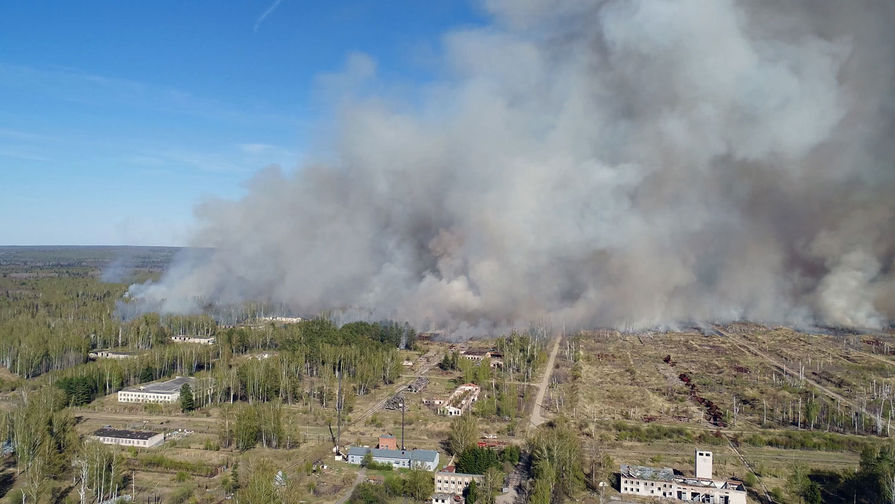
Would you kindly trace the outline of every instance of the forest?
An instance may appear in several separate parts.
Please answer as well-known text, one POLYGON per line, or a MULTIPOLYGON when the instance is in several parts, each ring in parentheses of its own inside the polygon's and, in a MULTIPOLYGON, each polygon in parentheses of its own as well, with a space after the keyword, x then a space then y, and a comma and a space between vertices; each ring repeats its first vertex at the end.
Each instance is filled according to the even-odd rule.
MULTIPOLYGON (((399 348, 413 348, 417 334, 408 324, 392 322, 355 322, 338 326, 329 318, 319 317, 288 325, 252 321, 252 317, 240 316, 249 322, 238 326, 224 324, 209 314, 187 316, 148 314, 122 318, 122 297, 129 282, 156 276, 176 251, 170 249, 131 252, 123 268, 115 257, 121 250, 0 248, 0 364, 10 372, 0 379, 0 388, 11 407, 0 417, 7 453, 13 453, 21 489, 9 494, 15 502, 50 502, 61 496, 65 481, 75 481, 80 502, 100 502, 118 494, 128 484, 127 457, 108 447, 79 439, 70 407, 81 407, 124 388, 176 376, 195 376, 195 390, 190 390, 189 409, 221 405, 220 445, 244 451, 257 445, 267 448, 294 448, 301 442, 282 411, 282 405, 303 404, 326 408, 337 399, 338 381, 343 380, 342 403, 348 414, 355 396, 364 396, 381 385, 393 383, 402 370, 399 348), (181 344, 170 341, 173 335, 215 337, 215 345, 181 344), (127 357, 116 359, 93 358, 90 353, 109 349, 127 357), (121 269, 113 282, 105 270, 110 266, 121 269)), ((239 308, 241 314, 270 307, 257 304, 239 308)))

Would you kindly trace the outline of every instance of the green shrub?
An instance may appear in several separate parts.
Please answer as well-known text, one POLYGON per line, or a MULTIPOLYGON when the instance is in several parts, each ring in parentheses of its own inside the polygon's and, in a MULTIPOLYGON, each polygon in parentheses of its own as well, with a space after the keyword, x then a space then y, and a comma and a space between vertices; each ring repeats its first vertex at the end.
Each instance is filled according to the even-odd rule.
POLYGON ((751 446, 762 447, 768 446, 777 448, 825 451, 850 451, 860 453, 869 443, 856 437, 833 433, 804 431, 785 431, 776 433, 762 434, 752 434, 741 441, 751 446))
POLYGON ((464 450, 457 459, 456 464, 457 472, 471 474, 483 474, 487 471, 489 467, 499 467, 500 465, 497 452, 488 448, 472 447, 464 450))
POLYGON ((147 454, 139 457, 137 460, 142 467, 166 470, 173 472, 184 472, 196 476, 213 477, 216 473, 216 468, 210 464, 199 462, 188 462, 171 459, 159 454, 147 454))
POLYGON ((385 490, 382 485, 376 485, 365 482, 357 486, 352 493, 348 501, 348 504, 388 504, 388 499, 385 490))
POLYGON ((171 494, 166 502, 169 504, 183 504, 189 500, 193 493, 192 489, 189 487, 179 487, 171 494))

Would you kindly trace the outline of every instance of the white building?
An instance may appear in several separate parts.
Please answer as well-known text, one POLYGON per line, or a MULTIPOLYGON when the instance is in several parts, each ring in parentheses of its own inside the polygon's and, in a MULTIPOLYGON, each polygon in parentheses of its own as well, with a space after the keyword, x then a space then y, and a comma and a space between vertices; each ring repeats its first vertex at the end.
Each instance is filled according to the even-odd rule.
POLYGON ((165 438, 164 433, 159 433, 148 431, 140 431, 106 428, 97 429, 91 437, 105 444, 140 447, 145 448, 153 447, 162 444, 165 438))
POLYGON ((437 468, 439 460, 439 455, 437 451, 420 449, 416 450, 399 450, 383 449, 364 447, 350 447, 348 451, 348 462, 352 464, 361 465, 367 453, 371 453, 373 461, 380 463, 386 463, 391 465, 396 468, 422 468, 428 471, 433 471, 437 468))
POLYGON ((708 504, 746 504, 746 489, 742 482, 735 480, 720 480, 712 479, 712 452, 697 450, 695 454, 695 477, 676 476, 671 468, 656 468, 622 465, 620 469, 619 491, 623 494, 678 500, 708 504))
POLYGON ((173 403, 179 400, 181 387, 185 384, 189 384, 191 388, 195 391, 195 379, 188 377, 177 377, 174 379, 162 382, 155 382, 124 389, 118 392, 118 402, 129 403, 173 403))
POLYGON ((274 316, 265 316, 260 318, 257 320, 264 322, 269 322, 285 324, 291 324, 300 323, 303 319, 300 317, 274 316))
POLYGON ((476 481, 478 485, 482 483, 483 475, 458 473, 446 471, 438 471, 434 476, 436 493, 455 494, 463 494, 468 487, 471 481, 476 481))
POLYGON ((126 359, 135 358, 136 354, 124 352, 117 352, 106 350, 100 350, 88 353, 88 357, 94 359, 104 358, 105 359, 126 359))
POLYGON ((202 337, 182 335, 170 336, 171 341, 177 343, 191 343, 196 344, 211 345, 215 343, 215 337, 202 337))

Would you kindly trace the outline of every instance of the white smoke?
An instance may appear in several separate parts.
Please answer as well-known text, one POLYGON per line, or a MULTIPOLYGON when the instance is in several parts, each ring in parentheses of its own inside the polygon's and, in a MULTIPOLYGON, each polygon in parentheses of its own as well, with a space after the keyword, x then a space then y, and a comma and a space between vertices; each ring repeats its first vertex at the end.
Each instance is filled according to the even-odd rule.
POLYGON ((206 202, 196 210, 203 227, 193 241, 214 251, 181 259, 155 284, 133 286, 129 294, 148 309, 176 312, 197 310, 204 302, 281 301, 306 314, 326 309, 352 309, 426 325, 481 327, 514 325, 553 316, 573 324, 637 327, 735 319, 877 327, 892 318, 893 268, 893 117, 893 4, 869 0, 800 2, 709 0, 617 0, 599 1, 495 0, 485 3, 494 20, 489 26, 446 33, 442 63, 448 76, 405 97, 376 78, 374 62, 363 55, 350 56, 345 75, 320 78, 326 95, 339 92, 336 134, 320 143, 310 162, 287 174, 274 167, 257 174, 243 200, 206 202))

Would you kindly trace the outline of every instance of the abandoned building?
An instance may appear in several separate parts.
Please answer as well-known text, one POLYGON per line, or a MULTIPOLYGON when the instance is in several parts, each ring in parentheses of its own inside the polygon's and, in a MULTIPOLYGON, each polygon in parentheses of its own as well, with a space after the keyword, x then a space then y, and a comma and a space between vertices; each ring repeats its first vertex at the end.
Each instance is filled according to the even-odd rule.
POLYGON ((469 486, 470 482, 475 481, 481 485, 484 475, 458 473, 454 472, 452 465, 442 470, 434 474, 435 484, 435 492, 449 494, 463 494, 469 486))
POLYGON ((437 408, 438 414, 450 416, 459 416, 466 412, 478 399, 481 389, 478 385, 471 383, 467 383, 458 387, 447 399, 433 398, 429 398, 423 399, 423 403, 429 406, 437 408))
POLYGON ((476 362, 481 362, 485 359, 489 359, 491 369, 492 368, 500 367, 503 365, 502 354, 493 350, 470 349, 461 353, 461 357, 468 360, 476 362))
POLYGON ((110 444, 148 448, 156 446, 163 443, 165 438, 164 433, 160 433, 148 431, 140 431, 120 429, 116 429, 106 427, 96 430, 91 437, 105 444, 110 444))
POLYGON ((195 393, 195 379, 188 377, 176 377, 174 379, 162 382, 154 382, 124 389, 118 392, 118 402, 143 403, 175 403, 180 397, 180 393, 181 387, 185 384, 189 384, 195 393))
POLYGON ((215 341, 215 337, 203 337, 182 335, 170 336, 171 341, 175 343, 187 343, 208 345, 212 345, 215 341))
POLYGON ((136 358, 138 354, 127 352, 119 352, 108 350, 99 350, 97 351, 88 353, 88 357, 91 359, 119 359, 117 360, 136 358))
POLYGON ((713 454, 709 451, 695 450, 695 477, 687 477, 675 474, 671 468, 655 468, 639 466, 620 465, 619 493, 646 497, 671 499, 708 504, 746 504, 746 489, 742 482, 736 480, 712 479, 713 454))

